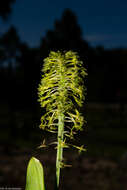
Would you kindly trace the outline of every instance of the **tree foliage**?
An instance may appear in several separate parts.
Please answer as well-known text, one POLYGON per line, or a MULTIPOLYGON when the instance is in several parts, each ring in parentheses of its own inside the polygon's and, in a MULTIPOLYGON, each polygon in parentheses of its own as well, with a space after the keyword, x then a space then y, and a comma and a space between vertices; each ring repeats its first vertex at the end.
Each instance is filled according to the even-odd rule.
POLYGON ((12 8, 12 6, 11 8, 12 4, 16 1, 14 0, 2 0, 0 4, 0 15, 2 18, 2 19, 6 20, 11 12, 12 8))
POLYGON ((82 35, 82 31, 78 23, 77 18, 74 13, 74 12, 69 9, 65 9, 60 20, 56 20, 54 24, 54 29, 52 30, 48 30, 46 36, 42 39, 40 47, 40 51, 42 57, 43 53, 47 57, 50 51, 55 51, 62 50, 69 51, 70 49, 77 52, 81 58, 84 58, 86 55, 88 48, 88 43, 84 40, 82 35))

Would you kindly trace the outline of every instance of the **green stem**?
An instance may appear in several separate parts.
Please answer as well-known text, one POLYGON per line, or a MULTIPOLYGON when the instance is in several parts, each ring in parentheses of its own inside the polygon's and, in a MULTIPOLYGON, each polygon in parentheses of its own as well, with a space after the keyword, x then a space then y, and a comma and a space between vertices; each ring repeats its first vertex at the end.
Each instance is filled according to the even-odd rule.
POLYGON ((63 142, 64 134, 63 136, 64 132, 64 114, 60 113, 58 117, 58 138, 57 136, 58 140, 57 151, 56 168, 56 177, 57 189, 59 186, 60 176, 60 172, 61 164, 63 160, 63 145, 62 147, 63 142))

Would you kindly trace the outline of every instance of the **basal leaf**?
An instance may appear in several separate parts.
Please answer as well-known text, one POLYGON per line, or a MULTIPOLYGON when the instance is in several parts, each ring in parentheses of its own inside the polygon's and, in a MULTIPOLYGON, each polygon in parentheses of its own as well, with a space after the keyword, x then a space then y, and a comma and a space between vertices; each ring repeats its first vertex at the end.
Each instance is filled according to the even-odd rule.
POLYGON ((26 187, 25 190, 45 190, 44 181, 44 175, 43 168, 39 160, 33 157, 32 157, 29 162, 28 164, 27 171, 26 183, 26 187))

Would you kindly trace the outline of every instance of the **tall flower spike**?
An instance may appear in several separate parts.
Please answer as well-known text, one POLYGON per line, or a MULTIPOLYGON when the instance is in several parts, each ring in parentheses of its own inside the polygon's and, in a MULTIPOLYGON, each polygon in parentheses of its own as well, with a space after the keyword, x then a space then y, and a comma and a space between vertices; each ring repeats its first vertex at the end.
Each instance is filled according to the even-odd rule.
POLYGON ((56 166, 56 170, 57 188, 59 185, 60 169, 63 158, 63 142, 65 146, 65 135, 70 138, 73 138, 73 134, 77 131, 81 131, 83 128, 84 119, 80 112, 80 108, 83 104, 85 98, 85 94, 86 88, 84 84, 84 78, 87 74, 82 61, 80 61, 79 57, 76 52, 69 51, 65 53, 63 53, 59 52, 51 52, 48 58, 44 59, 44 63, 42 71, 42 78, 38 89, 39 101, 42 108, 45 107, 46 113, 41 117, 41 121, 40 128, 44 129, 51 132, 58 132, 57 155, 56 166), (68 128, 70 129, 69 134, 68 133, 68 128))

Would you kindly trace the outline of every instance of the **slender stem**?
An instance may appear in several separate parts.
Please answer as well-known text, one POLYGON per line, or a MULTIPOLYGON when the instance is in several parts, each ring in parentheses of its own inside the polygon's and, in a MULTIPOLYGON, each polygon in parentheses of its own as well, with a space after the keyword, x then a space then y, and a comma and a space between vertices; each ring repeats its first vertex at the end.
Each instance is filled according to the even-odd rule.
POLYGON ((58 140, 57 151, 56 168, 56 178, 57 188, 59 187, 60 175, 60 171, 61 165, 63 158, 63 146, 62 146, 64 135, 63 136, 64 132, 63 134, 64 130, 64 114, 60 113, 58 117, 58 138, 57 136, 58 140))
POLYGON ((61 93, 61 90, 65 89, 64 88, 64 84, 63 80, 64 82, 63 78, 64 78, 62 69, 63 67, 63 65, 62 60, 59 60, 59 67, 60 71, 59 74, 60 78, 59 87, 59 92, 60 100, 58 108, 59 111, 58 114, 59 112, 58 117, 58 130, 57 143, 58 141, 57 147, 57 151, 56 166, 56 181, 57 189, 59 188, 60 176, 60 171, 63 159, 63 148, 64 132, 64 115, 62 109, 63 111, 63 105, 62 103, 63 99, 62 95, 63 96, 61 93))

